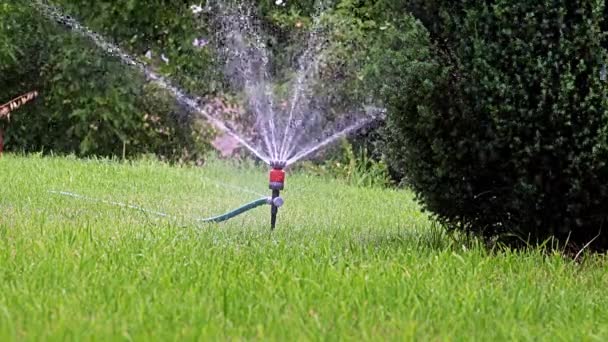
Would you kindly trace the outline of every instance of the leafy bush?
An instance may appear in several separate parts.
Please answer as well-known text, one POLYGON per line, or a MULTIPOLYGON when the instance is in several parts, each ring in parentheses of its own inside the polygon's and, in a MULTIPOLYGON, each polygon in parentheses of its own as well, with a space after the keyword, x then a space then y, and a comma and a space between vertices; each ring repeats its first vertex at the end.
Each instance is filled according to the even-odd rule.
POLYGON ((393 69, 404 86, 385 88, 391 114, 389 122, 392 137, 389 150, 395 167, 402 169, 406 181, 418 194, 425 207, 450 228, 476 233, 486 237, 516 235, 516 239, 534 243, 553 237, 579 247, 593 240, 595 249, 608 249, 608 234, 603 230, 608 213, 608 128, 607 85, 601 74, 606 60, 606 9, 603 1, 460 1, 439 1, 439 10, 423 12, 431 22, 441 22, 429 28, 434 48, 423 63, 405 64, 397 61, 386 66, 393 69))

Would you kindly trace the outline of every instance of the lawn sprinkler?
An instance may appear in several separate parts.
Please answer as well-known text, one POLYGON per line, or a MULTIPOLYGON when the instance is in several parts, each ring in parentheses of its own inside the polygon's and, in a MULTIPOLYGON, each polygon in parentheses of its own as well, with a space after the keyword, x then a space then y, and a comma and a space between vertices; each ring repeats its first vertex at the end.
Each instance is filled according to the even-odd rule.
MULTIPOLYGON (((271 168, 269 175, 269 187, 272 192, 271 197, 264 197, 243 205, 226 213, 220 215, 207 218, 194 218, 195 221, 201 223, 218 223, 226 221, 255 208, 265 205, 271 205, 271 230, 274 230, 276 226, 276 219, 279 208, 283 205, 284 201, 280 196, 280 191, 284 189, 285 179, 285 173, 284 169, 286 166, 286 161, 272 161, 270 164, 271 168)), ((65 191, 48 191, 51 193, 58 195, 66 196, 83 200, 104 203, 108 205, 121 207, 131 209, 158 216, 169 218, 178 219, 177 217, 161 212, 146 209, 135 205, 92 198, 74 193, 65 191)))
POLYGON ((204 219, 200 219, 201 222, 222 222, 262 205, 267 204, 271 206, 271 230, 274 230, 276 226, 276 221, 278 210, 284 203, 284 201, 280 196, 280 191, 284 189, 285 179, 285 173, 284 169, 286 166, 286 161, 279 161, 275 160, 275 161, 270 162, 271 169, 269 172, 269 188, 272 192, 271 197, 262 198, 242 206, 225 214, 210 218, 204 219))
POLYGON ((282 206, 284 202, 280 195, 280 191, 284 189, 285 177, 285 173, 284 169, 287 163, 283 161, 275 161, 270 162, 271 169, 269 173, 269 189, 273 191, 270 199, 271 211, 271 230, 274 230, 276 225, 276 219, 278 211, 278 208, 282 206))

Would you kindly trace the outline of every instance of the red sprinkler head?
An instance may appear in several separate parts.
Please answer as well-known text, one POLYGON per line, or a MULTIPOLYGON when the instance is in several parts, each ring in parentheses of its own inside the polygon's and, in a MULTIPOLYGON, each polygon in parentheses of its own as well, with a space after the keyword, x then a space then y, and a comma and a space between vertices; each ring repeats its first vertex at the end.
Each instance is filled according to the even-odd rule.
POLYGON ((270 170, 269 175, 269 188, 272 190, 282 190, 284 189, 285 177, 285 171, 281 169, 274 168, 270 170))

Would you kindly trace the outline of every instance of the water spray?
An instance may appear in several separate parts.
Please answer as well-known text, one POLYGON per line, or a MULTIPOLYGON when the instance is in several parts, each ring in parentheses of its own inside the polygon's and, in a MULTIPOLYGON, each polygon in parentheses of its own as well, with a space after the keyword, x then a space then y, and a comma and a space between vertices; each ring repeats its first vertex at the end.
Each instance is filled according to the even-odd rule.
MULTIPOLYGON (((248 138, 233 129, 229 123, 221 119, 221 112, 215 110, 212 104, 201 104, 202 99, 187 93, 151 67, 137 58, 128 54, 105 38, 82 25, 72 17, 62 14, 58 8, 43 0, 31 0, 31 5, 45 17, 62 25, 87 38, 98 47, 110 55, 116 57, 125 64, 143 73, 147 80, 154 82, 167 91, 182 105, 205 118, 209 123, 230 136, 270 167, 269 176, 269 188, 272 192, 270 197, 264 197, 219 216, 203 219, 196 219, 197 222, 221 222, 262 205, 271 205, 271 230, 275 229, 278 210, 284 203, 279 193, 285 186, 285 168, 312 155, 343 137, 384 118, 385 109, 371 106, 355 106, 343 109, 341 114, 332 111, 333 115, 323 116, 328 110, 319 99, 315 91, 326 55, 325 50, 329 38, 323 28, 321 16, 325 6, 319 7, 304 52, 298 60, 297 75, 291 94, 286 100, 285 107, 276 104, 269 64, 270 53, 259 30, 259 25, 255 25, 248 6, 240 6, 235 9, 226 8, 227 12, 219 15, 220 32, 225 39, 225 46, 218 51, 225 62, 226 72, 236 89, 241 89, 248 99, 248 105, 256 119, 254 127, 260 134, 259 140, 248 138)), ((170 215, 148 211, 138 207, 108 202, 108 203, 163 216, 170 215)))

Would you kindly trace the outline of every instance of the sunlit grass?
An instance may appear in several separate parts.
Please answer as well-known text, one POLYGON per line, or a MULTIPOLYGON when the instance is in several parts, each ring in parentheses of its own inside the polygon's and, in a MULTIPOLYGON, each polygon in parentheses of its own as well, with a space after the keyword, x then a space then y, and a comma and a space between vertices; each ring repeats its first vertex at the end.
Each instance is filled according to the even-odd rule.
POLYGON ((490 252, 479 246, 453 241, 433 228, 407 191, 354 188, 301 174, 289 175, 277 231, 269 233, 269 208, 260 208, 220 225, 196 224, 191 218, 215 215, 268 193, 265 169, 214 162, 202 168, 174 167, 147 161, 125 164, 108 161, 82 161, 66 158, 17 157, 6 155, 0 159, 0 340, 178 340, 236 339, 307 340, 384 340, 605 340, 608 336, 607 268, 603 257, 594 257, 579 265, 557 255, 536 252, 490 252), (165 219, 132 210, 55 195, 48 190, 70 191, 96 198, 134 204, 175 215, 178 219, 165 219))

